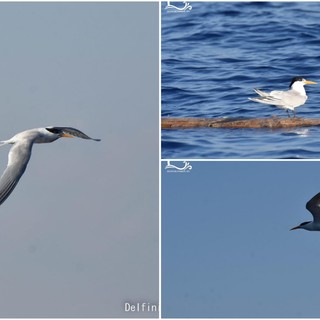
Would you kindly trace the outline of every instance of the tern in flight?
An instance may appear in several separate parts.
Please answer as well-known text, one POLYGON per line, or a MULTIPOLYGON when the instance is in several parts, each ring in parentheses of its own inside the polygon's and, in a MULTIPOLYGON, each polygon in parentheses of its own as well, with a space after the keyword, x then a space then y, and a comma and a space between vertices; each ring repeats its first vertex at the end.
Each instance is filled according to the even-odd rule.
POLYGON ((304 85, 317 84, 316 82, 307 80, 302 77, 294 77, 291 82, 288 91, 272 91, 268 93, 258 89, 253 90, 260 96, 256 98, 249 98, 249 100, 260 103, 274 105, 287 111, 288 117, 290 117, 289 110, 292 110, 294 117, 296 116, 295 112, 295 108, 296 108, 304 104, 308 98, 305 90, 304 85))
POLYGON ((8 163, 6 168, 0 179, 0 205, 7 199, 17 184, 24 172, 31 156, 33 143, 50 143, 62 137, 69 137, 71 138, 76 137, 84 139, 88 139, 96 141, 100 141, 100 139, 93 139, 82 132, 76 129, 69 127, 47 127, 45 128, 38 128, 20 132, 8 140, 0 141, 0 146, 8 144, 12 144, 13 145, 10 150, 8 156, 8 163))
POLYGON ((304 229, 310 231, 320 231, 320 192, 313 197, 313 198, 308 201, 306 205, 306 209, 313 215, 313 221, 309 221, 301 223, 300 225, 295 227, 289 230, 304 229))

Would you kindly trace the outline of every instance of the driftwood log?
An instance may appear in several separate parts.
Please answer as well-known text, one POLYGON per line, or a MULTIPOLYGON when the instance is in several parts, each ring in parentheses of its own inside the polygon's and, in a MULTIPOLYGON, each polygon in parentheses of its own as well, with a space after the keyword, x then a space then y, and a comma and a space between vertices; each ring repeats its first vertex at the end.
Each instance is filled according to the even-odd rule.
POLYGON ((161 129, 182 129, 202 127, 219 128, 269 128, 273 129, 284 128, 305 127, 314 126, 320 126, 320 119, 310 119, 297 117, 285 118, 272 117, 270 118, 244 119, 234 118, 211 118, 162 118, 161 123, 161 129))

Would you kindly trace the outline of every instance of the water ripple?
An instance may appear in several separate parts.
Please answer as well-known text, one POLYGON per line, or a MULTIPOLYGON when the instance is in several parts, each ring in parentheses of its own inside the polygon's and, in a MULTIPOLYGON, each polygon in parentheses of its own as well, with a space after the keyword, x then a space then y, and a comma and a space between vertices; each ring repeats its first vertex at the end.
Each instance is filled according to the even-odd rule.
MULTIPOLYGON (((177 14, 162 11, 162 117, 230 117, 251 118, 276 116, 287 117, 284 111, 271 106, 258 104, 247 99, 255 95, 253 91, 255 87, 265 90, 286 90, 292 77, 300 75, 320 83, 319 67, 320 57, 319 44, 320 2, 254 2, 250 3, 232 2, 194 2, 190 12, 177 14)), ((320 158, 320 150, 318 143, 320 136, 320 128, 285 131, 281 130, 239 130, 217 129, 177 130, 163 130, 162 158, 274 158, 285 159, 320 158)), ((308 86, 307 90, 309 98, 306 104, 296 110, 299 117, 320 117, 320 89, 316 86, 308 86)))

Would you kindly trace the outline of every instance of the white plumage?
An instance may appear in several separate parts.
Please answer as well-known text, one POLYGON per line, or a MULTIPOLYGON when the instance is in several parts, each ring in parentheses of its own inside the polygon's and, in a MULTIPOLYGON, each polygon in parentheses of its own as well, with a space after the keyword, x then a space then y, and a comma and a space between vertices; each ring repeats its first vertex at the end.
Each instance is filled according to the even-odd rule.
POLYGON ((0 205, 7 199, 17 184, 24 172, 31 156, 33 143, 50 143, 62 137, 76 137, 98 141, 101 139, 93 139, 82 132, 76 129, 68 127, 47 127, 45 128, 40 128, 28 130, 17 134, 8 140, 0 141, 0 146, 8 144, 12 144, 13 145, 8 154, 8 163, 6 168, 0 179, 0 205))
POLYGON ((308 98, 305 90, 304 85, 313 84, 317 83, 312 81, 307 80, 302 77, 294 77, 292 80, 288 91, 272 91, 268 93, 258 89, 253 90, 260 96, 256 98, 249 98, 249 100, 260 103, 274 105, 287 111, 289 118, 289 110, 291 110, 295 117, 295 108, 296 108, 304 104, 308 98))

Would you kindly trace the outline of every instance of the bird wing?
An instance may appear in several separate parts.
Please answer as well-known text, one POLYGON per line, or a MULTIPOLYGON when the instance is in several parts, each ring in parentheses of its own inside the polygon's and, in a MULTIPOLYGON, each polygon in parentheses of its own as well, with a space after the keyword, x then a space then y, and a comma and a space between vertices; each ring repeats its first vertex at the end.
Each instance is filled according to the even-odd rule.
POLYGON ((19 142, 14 144, 10 150, 8 157, 8 163, 7 167, 2 175, 0 179, 0 205, 6 200, 14 189, 24 172, 30 159, 33 141, 25 141, 19 142))
POLYGON ((308 201, 306 205, 306 209, 313 215, 314 219, 314 221, 320 223, 320 192, 313 197, 313 198, 308 201))
POLYGON ((269 93, 263 91, 259 89, 255 88, 254 90, 259 96, 264 97, 269 96, 269 93))
POLYGON ((272 91, 270 92, 270 96, 275 99, 278 99, 282 101, 282 105, 285 106, 290 107, 288 106, 297 107, 303 105, 306 101, 308 96, 302 95, 293 90, 288 90, 290 91, 272 91))
POLYGON ((250 98, 248 99, 255 102, 263 103, 264 104, 269 104, 278 106, 283 104, 282 103, 281 100, 273 98, 269 96, 268 97, 266 96, 262 96, 264 97, 250 98))
POLYGON ((268 94, 260 90, 256 89, 255 88, 255 92, 260 95, 260 97, 254 98, 250 98, 250 100, 261 103, 275 105, 279 107, 286 107, 291 109, 300 106, 304 104, 307 99, 307 96, 304 96, 294 92, 295 91, 288 90, 290 91, 272 91, 268 94))
POLYGON ((77 129, 70 127, 54 127, 49 129, 57 130, 65 134, 80 138, 84 139, 88 139, 96 141, 101 141, 101 139, 95 139, 90 137, 84 133, 77 129))

